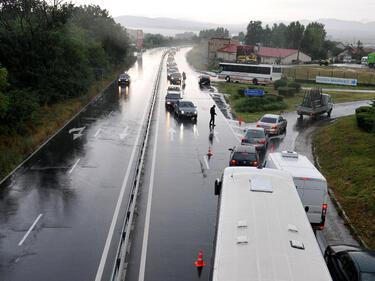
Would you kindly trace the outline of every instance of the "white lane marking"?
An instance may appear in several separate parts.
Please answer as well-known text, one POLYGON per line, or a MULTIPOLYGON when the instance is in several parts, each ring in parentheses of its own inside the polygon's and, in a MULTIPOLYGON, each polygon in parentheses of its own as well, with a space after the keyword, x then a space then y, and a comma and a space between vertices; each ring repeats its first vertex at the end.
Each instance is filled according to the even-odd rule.
POLYGON ((217 135, 218 135, 218 132, 214 132, 214 136, 217 142, 220 143, 220 141, 217 135))
POLYGON ((210 168, 208 161, 208 156, 204 156, 204 159, 207 169, 211 169, 210 168))
POLYGON ((140 265, 138 281, 144 281, 145 269, 147 252, 148 238, 149 234, 150 218, 152 199, 152 196, 154 184, 155 169, 156 159, 156 155, 158 139, 159 128, 160 112, 161 112, 160 108, 161 102, 159 102, 156 125, 155 140, 153 150, 152 162, 150 180, 147 203, 147 207, 146 214, 144 231, 140 265))
POLYGON ((100 262, 95 279, 95 281, 101 281, 108 255, 110 246, 114 232, 115 227, 120 211, 120 207, 121 207, 127 182, 129 178, 135 154, 139 146, 138 145, 143 126, 147 111, 147 107, 146 106, 142 119, 142 123, 139 127, 137 136, 131 156, 129 162, 126 172, 118 198, 118 199, 112 220, 108 233, 106 241, 100 262))
POLYGON ((94 137, 97 137, 101 131, 101 128, 99 128, 95 134, 94 137))
POLYGON ((18 246, 21 246, 27 238, 28 236, 34 228, 40 219, 43 215, 44 214, 39 214, 38 216, 33 223, 27 232, 22 239, 18 244, 18 246))
POLYGON ((69 171, 68 173, 72 173, 75 168, 79 162, 81 160, 79 159, 78 159, 73 166, 69 171))
POLYGON ((168 131, 170 135, 170 140, 173 141, 174 139, 174 135, 176 132, 177 131, 173 128, 170 128, 168 131))
POLYGON ((125 127, 125 128, 121 134, 120 133, 120 138, 121 140, 125 138, 128 134, 127 131, 128 131, 128 127, 125 127))
POLYGON ((194 124, 193 128, 193 132, 195 137, 199 137, 199 132, 196 124, 194 124))

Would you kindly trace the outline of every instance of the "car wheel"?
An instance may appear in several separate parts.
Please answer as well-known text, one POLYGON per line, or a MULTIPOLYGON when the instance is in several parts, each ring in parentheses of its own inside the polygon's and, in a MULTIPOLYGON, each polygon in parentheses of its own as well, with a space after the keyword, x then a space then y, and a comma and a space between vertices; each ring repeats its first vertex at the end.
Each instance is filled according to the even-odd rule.
POLYGON ((299 114, 299 119, 303 120, 301 119, 303 119, 303 114, 299 114))
POLYGON ((228 75, 225 79, 227 83, 228 82, 229 83, 231 79, 230 78, 228 75))
POLYGON ((252 81, 254 85, 258 85, 258 81, 255 77, 253 80, 254 81, 252 81))
POLYGON ((332 109, 328 111, 327 114, 328 117, 332 117, 331 116, 332 109))
POLYGON ((369 66, 370 68, 374 68, 374 63, 370 63, 369 66))

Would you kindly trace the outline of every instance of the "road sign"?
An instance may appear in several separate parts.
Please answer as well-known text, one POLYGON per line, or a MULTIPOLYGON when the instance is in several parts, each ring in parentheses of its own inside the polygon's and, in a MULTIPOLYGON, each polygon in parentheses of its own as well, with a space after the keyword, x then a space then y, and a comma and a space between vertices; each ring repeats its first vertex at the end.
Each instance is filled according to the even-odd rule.
POLYGON ((245 91, 245 95, 252 96, 263 96, 264 94, 263 90, 256 90, 250 89, 246 89, 245 91))
POLYGON ((357 79, 343 78, 330 77, 326 77, 316 76, 316 83, 333 84, 344 85, 357 86, 357 79))

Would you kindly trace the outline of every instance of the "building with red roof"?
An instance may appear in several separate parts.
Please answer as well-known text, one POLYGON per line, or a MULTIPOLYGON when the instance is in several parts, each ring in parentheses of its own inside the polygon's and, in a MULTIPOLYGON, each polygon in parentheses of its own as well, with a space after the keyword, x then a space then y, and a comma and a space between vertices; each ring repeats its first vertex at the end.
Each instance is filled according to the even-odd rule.
POLYGON ((237 46, 238 45, 228 45, 228 46, 218 49, 216 53, 216 57, 221 61, 230 62, 236 62, 237 46))
POLYGON ((255 47, 255 52, 260 59, 260 63, 269 64, 279 63, 280 64, 292 64, 298 62, 307 62, 311 61, 311 57, 308 55, 302 52, 295 49, 289 49, 277 48, 265 47, 261 46, 256 48, 255 47))

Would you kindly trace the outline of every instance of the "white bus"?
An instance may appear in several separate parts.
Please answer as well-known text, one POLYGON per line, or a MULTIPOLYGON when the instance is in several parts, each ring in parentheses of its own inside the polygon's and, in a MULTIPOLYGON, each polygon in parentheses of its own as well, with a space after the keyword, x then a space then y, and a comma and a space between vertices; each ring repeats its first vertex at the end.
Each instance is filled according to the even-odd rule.
POLYGON ((279 66, 260 64, 256 65, 250 64, 226 63, 220 63, 220 71, 217 78, 227 81, 225 82, 251 83, 255 85, 260 84, 270 84, 277 80, 281 78, 281 67, 279 66))
POLYGON ((292 176, 286 172, 267 168, 259 169, 251 167, 229 167, 224 170, 222 181, 215 181, 215 193, 220 194, 220 198, 213 268, 211 274, 212 281, 259 281, 263 280, 272 281, 286 280, 291 281, 332 281, 331 277, 312 229, 306 215, 293 182, 292 176))
POLYGON ((269 153, 266 163, 266 167, 272 168, 288 172, 292 175, 295 186, 300 197, 308 218, 312 226, 316 230, 323 230, 324 226, 327 209, 328 190, 327 186, 327 182, 325 178, 309 160, 306 156, 297 153, 292 151, 284 151, 280 152, 269 153))

